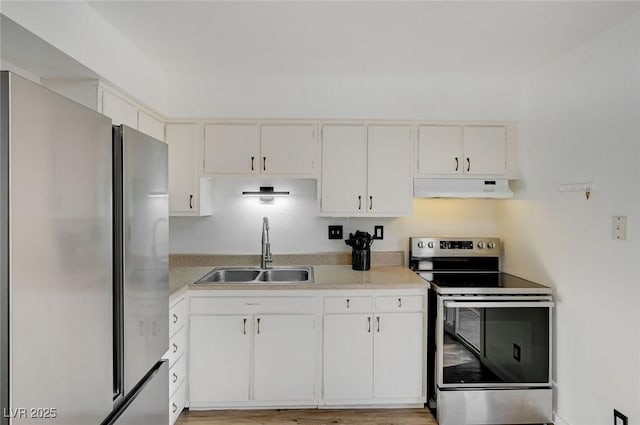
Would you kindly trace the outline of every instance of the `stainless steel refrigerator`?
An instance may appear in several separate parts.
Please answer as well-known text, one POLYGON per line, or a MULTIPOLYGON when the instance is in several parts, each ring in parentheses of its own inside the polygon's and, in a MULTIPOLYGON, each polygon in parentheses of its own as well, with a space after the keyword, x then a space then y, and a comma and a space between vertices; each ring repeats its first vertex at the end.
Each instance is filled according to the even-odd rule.
POLYGON ((126 128, 112 129, 111 119, 7 71, 0 71, 0 382, 1 424, 128 425, 162 424, 168 422, 168 367, 159 359, 168 347, 168 217, 166 145, 126 128))

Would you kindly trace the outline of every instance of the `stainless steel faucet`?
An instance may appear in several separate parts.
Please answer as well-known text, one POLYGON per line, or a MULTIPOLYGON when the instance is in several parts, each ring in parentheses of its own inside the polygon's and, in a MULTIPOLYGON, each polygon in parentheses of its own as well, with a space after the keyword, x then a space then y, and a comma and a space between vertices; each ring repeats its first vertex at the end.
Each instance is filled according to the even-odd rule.
POLYGON ((267 268, 268 266, 267 264, 273 262, 272 255, 270 250, 269 233, 269 222, 268 217, 263 217, 262 236, 262 241, 261 264, 261 268, 267 268))

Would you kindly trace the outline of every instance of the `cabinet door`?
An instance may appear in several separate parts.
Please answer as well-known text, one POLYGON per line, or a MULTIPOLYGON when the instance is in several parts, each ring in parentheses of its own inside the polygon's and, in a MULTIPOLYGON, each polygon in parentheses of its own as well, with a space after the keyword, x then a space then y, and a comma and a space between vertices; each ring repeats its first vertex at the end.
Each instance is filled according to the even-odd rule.
POLYGON ((422 397, 423 373, 423 318, 422 313, 392 313, 378 314, 374 316, 374 397, 379 399, 390 398, 418 398, 422 397))
POLYGON ((368 213, 376 214, 407 215, 411 212, 413 187, 412 176, 412 146, 409 126, 395 125, 397 126, 370 125, 368 129, 368 193, 366 201, 366 208, 368 213))
POLYGON ((288 125, 268 124, 261 127, 261 147, 260 172, 264 174, 279 174, 312 175, 314 170, 315 142, 315 127, 311 125, 288 125))
POLYGON ((283 401, 301 403, 314 403, 315 353, 317 348, 315 342, 315 316, 311 314, 264 314, 255 316, 254 325, 255 349, 254 354, 254 400, 261 401, 283 401))
POLYGON ((323 370, 324 382, 324 399, 329 401, 352 400, 367 400, 372 398, 373 392, 373 378, 372 374, 373 366, 373 329, 372 316, 365 314, 325 314, 324 319, 324 366, 323 370))
POLYGON ((506 172, 506 128, 502 126, 464 126, 464 150, 465 156, 464 173, 470 175, 504 175, 506 172))
POLYGON ((199 199, 194 199, 196 195, 196 176, 195 169, 196 147, 196 124, 167 124, 166 129, 166 140, 168 144, 169 186, 169 205, 170 213, 181 212, 194 212, 194 205, 199 199))
POLYGON ((165 142, 165 132, 164 123, 156 119, 143 111, 138 111, 138 130, 144 133, 161 141, 165 142))
POLYGON ((193 315, 190 322, 189 379, 189 400, 192 405, 242 401, 249 401, 250 375, 249 369, 250 361, 251 322, 249 316, 243 315, 193 315))
POLYGON ((138 129, 138 112, 137 108, 118 96, 106 90, 103 91, 102 104, 102 113, 111 118, 114 125, 124 124, 134 129, 138 129))
POLYGON ((205 173, 231 173, 248 174, 257 173, 261 164, 258 155, 258 129, 256 124, 209 124, 205 126, 204 141, 204 165, 205 173))
POLYGON ((366 150, 365 127, 361 125, 325 125, 322 130, 322 165, 321 188, 321 210, 325 213, 361 213, 365 211, 366 205, 366 150))
POLYGON ((419 175, 448 174, 461 174, 463 166, 464 159, 462 155, 462 128, 459 126, 423 125, 418 127, 418 167, 417 171, 419 175))

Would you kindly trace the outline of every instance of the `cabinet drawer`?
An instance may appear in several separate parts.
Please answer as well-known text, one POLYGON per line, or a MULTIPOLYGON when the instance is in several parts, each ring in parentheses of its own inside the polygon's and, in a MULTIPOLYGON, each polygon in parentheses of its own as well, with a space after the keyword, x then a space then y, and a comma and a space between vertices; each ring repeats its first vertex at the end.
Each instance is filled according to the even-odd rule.
POLYGON ((414 295, 412 296, 390 296, 376 297, 375 306, 376 312, 392 312, 415 311, 422 311, 423 307, 423 297, 418 295, 414 295))
POLYGON ((314 311, 314 297, 219 297, 215 298, 191 298, 191 314, 238 314, 269 313, 305 313, 314 311))
POLYGON ((185 298, 180 301, 171 307, 169 313, 169 337, 171 337, 181 328, 187 323, 188 313, 188 304, 185 298))
POLYGON ((169 370, 169 393, 171 397, 174 394, 180 385, 184 382, 186 375, 186 360, 187 356, 181 356, 177 361, 169 370))
POLYGON ((168 358, 169 362, 169 366, 172 367, 176 360, 181 357, 184 353, 187 347, 187 332, 186 327, 182 327, 170 340, 169 345, 168 358))
POLYGON ((169 400, 169 425, 173 425, 176 421, 184 409, 186 397, 186 386, 183 382, 169 400))
POLYGON ((356 297, 345 296, 343 297, 326 297, 324 300, 324 312, 331 313, 354 313, 371 312, 373 308, 373 301, 371 297, 355 296, 356 297))

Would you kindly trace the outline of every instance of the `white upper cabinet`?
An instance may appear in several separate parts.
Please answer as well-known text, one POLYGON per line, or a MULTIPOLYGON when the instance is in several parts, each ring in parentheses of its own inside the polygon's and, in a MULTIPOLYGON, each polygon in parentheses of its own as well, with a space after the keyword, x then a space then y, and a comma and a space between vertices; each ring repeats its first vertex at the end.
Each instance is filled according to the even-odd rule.
POLYGON ((129 103, 120 97, 108 91, 103 91, 102 106, 102 113, 111 118, 114 125, 118 125, 123 124, 135 129, 138 129, 138 109, 133 105, 129 103))
POLYGON ((163 118, 150 111, 148 107, 140 104, 131 99, 124 93, 97 79, 66 80, 48 79, 43 79, 41 84, 69 98, 111 118, 114 125, 125 124, 161 141, 165 141, 163 118))
POLYGON ((178 124, 166 124, 166 140, 168 144, 169 186, 169 208, 171 216, 207 216, 212 214, 212 185, 209 179, 200 177, 197 170, 198 156, 198 125, 190 123, 178 124))
POLYGON ((142 111, 138 111, 138 130, 156 139, 165 142, 165 126, 163 122, 142 111))
POLYGON ((412 202, 412 174, 411 169, 412 147, 409 125, 355 125, 329 124, 322 127, 321 213, 325 215, 342 216, 401 216, 410 214, 412 202))
POLYGON ((258 124, 247 123, 249 124, 206 124, 204 131, 204 171, 208 174, 226 173, 239 174, 256 174, 260 166, 260 161, 258 151, 258 124))
POLYGON ((310 175, 314 172, 316 147, 315 136, 315 125, 297 125, 263 124, 261 128, 261 165, 260 172, 264 174, 310 175))
POLYGON ((419 125, 418 132, 417 157, 418 155, 417 176, 505 176, 507 172, 507 130, 505 126, 497 125, 419 125))
POLYGON ((236 174, 253 175, 258 174, 281 175, 295 177, 299 176, 303 177, 312 176, 314 172, 316 144, 315 139, 315 126, 308 124, 293 124, 225 123, 218 124, 206 124, 205 129, 205 159, 204 170, 206 174, 236 174))
POLYGON ((368 130, 368 184, 367 213, 395 216, 408 215, 411 210, 413 189, 411 168, 412 148, 410 127, 405 125, 369 125, 368 130))
POLYGON ((337 214, 358 214, 364 211, 364 198, 366 191, 366 157, 367 153, 366 144, 366 127, 362 125, 325 125, 322 129, 322 160, 321 183, 321 212, 337 214))
POLYGON ((506 158, 507 153, 506 136, 506 129, 502 126, 465 126, 463 130, 465 161, 463 172, 470 175, 504 175, 506 172, 506 158))

